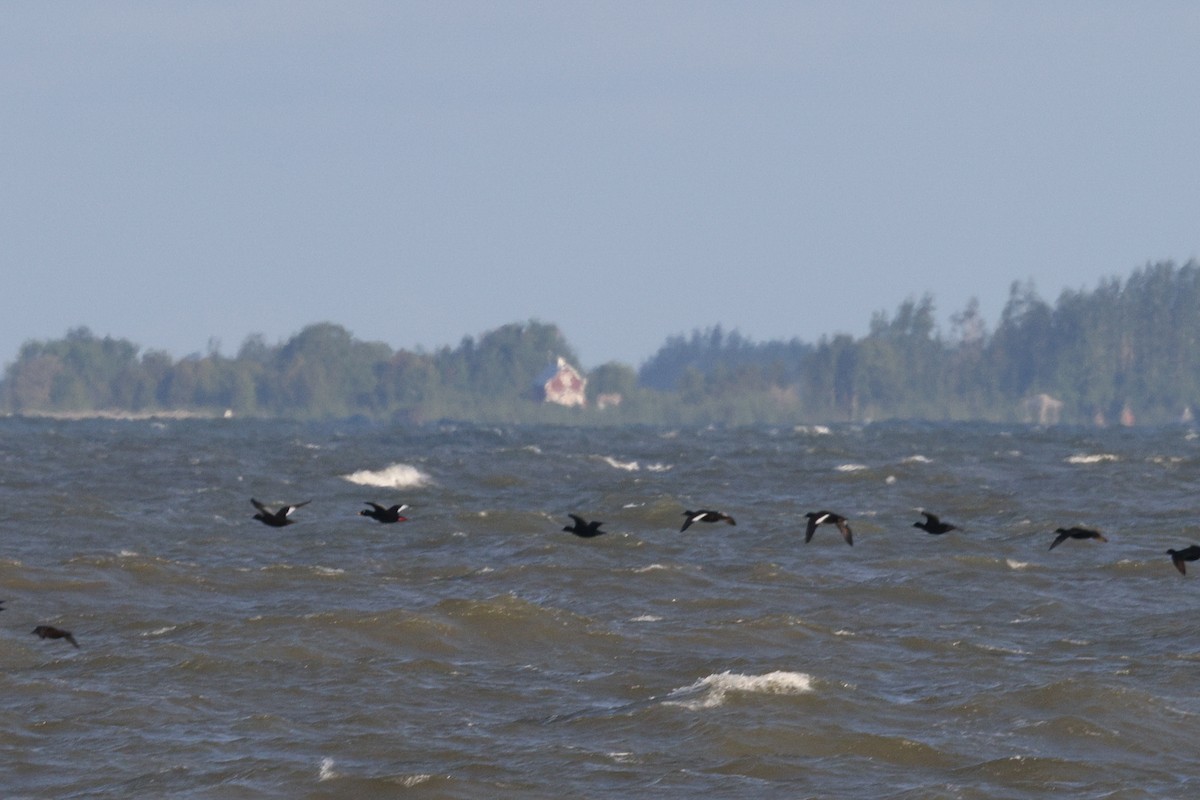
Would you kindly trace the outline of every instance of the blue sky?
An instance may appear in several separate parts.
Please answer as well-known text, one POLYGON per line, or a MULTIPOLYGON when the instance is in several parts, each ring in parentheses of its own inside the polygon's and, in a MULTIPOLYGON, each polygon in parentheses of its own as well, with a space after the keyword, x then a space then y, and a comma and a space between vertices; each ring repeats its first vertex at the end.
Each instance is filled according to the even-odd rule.
POLYGON ((757 341, 865 333, 872 314, 930 292, 944 321, 975 297, 994 326, 1012 282, 1031 279, 1047 301, 1152 262, 1200 257, 1200 5, 1187 2, 604 2, 125 2, 8 3, 0 31, 0 363, 11 363, 24 340, 57 338, 79 325, 178 356, 206 351, 212 339, 230 356, 250 333, 281 342, 312 322, 335 321, 362 339, 432 349, 516 320, 557 322, 588 368, 614 359, 638 366, 670 336, 719 323, 757 341))

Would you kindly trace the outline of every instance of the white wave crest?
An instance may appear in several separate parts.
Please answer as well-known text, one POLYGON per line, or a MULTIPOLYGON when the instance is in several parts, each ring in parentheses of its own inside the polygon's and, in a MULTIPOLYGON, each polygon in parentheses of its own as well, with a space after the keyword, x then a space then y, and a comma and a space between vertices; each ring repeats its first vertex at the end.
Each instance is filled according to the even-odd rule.
POLYGON ((1010 569, 1017 570, 1025 569, 1031 566, 1029 562, 1023 562, 1009 558, 1010 559, 1006 559, 1006 564, 1010 569))
POLYGON ((854 472, 866 470, 868 469, 867 465, 854 463, 848 463, 837 466, 835 470, 839 472, 854 472))
POLYGON ((923 455, 917 454, 902 459, 902 463, 932 463, 931 459, 923 455))
POLYGON ((345 480, 360 485, 382 488, 401 489, 418 488, 428 485, 431 481, 428 475, 415 467, 407 464, 397 463, 376 471, 362 470, 341 476, 345 480))
POLYGON ((776 671, 760 675, 745 675, 728 671, 707 676, 686 687, 673 690, 668 697, 675 698, 697 696, 693 699, 665 700, 664 704, 681 706, 690 710, 698 710, 722 705, 729 693, 796 695, 812 691, 812 678, 807 673, 776 671))
POLYGON ((599 456, 599 458, 612 467, 618 469, 628 471, 636 471, 640 470, 640 465, 636 460, 627 462, 623 462, 609 456, 599 456))
POLYGON ((798 434, 815 435, 828 435, 832 432, 829 427, 822 425, 815 425, 811 426, 801 425, 793 427, 793 432, 798 434))
POLYGON ((1065 462, 1073 464, 1090 464, 1120 461, 1119 456, 1112 454, 1077 454, 1068 457, 1065 462))
POLYGON ((318 776, 318 781, 323 782, 339 777, 339 775, 333 768, 335 762, 333 758, 327 757, 321 760, 318 776))
MULTIPOLYGON (((627 461, 622 461, 610 456, 599 456, 594 456, 615 469, 632 472, 640 471, 644 467, 637 460, 627 461)), ((649 472, 659 473, 668 471, 672 469, 674 465, 656 462, 646 464, 644 469, 649 472)))

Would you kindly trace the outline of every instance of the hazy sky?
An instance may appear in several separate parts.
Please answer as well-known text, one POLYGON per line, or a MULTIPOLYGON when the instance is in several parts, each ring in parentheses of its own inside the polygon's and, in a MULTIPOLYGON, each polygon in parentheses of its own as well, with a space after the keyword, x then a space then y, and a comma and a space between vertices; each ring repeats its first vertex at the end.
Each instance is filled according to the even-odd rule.
POLYGON ((0 364, 10 363, 25 340, 58 338, 77 325, 181 356, 206 349, 212 337, 229 356, 254 332, 275 344, 313 322, 338 322, 359 338, 430 350, 517 320, 557 322, 588 368, 614 359, 638 366, 670 336, 719 323, 755 340, 865 333, 872 313, 929 292, 943 321, 975 296, 993 326, 1013 281, 1031 279, 1046 301, 1161 259, 1184 263, 1200 254, 1200 7, 1194 2, 427 2, 286 1, 106 2, 5 2, 0 34, 0 364))

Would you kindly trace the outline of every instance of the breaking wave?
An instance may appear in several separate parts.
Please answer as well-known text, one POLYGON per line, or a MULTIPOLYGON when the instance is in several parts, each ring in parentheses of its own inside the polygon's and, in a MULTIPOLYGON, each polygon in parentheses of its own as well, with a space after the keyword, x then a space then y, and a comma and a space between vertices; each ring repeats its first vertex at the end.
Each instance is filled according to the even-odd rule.
POLYGON ((1077 454, 1068 457, 1065 462, 1073 464, 1091 464, 1109 462, 1115 462, 1120 460, 1119 456, 1112 454, 1077 454))
POLYGON ((415 467, 405 464, 397 463, 376 471, 362 470, 341 476, 345 480, 360 485, 382 488, 399 489, 419 488, 428 485, 431 481, 430 477, 415 467))
POLYGON ((794 695, 812 692, 812 677, 806 674, 797 672, 775 671, 761 675, 745 675, 727 671, 704 677, 689 686, 673 690, 663 704, 680 706, 692 710, 711 708, 723 705, 729 693, 794 695))
POLYGON ((629 461, 621 461, 615 458, 608 456, 596 456, 601 460, 613 468, 625 471, 634 472, 644 469, 651 472, 665 472, 672 469, 672 465, 660 463, 652 463, 648 464, 643 467, 637 460, 629 461))

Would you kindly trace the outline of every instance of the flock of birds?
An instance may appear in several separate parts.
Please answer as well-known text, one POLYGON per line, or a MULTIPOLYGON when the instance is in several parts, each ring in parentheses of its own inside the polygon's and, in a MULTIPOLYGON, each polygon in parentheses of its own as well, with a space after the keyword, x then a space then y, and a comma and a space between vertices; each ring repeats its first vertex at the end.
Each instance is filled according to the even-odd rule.
MULTIPOLYGON (((804 542, 810 542, 819 526, 828 524, 836 527, 848 545, 853 546, 853 533, 845 516, 827 510, 806 513, 807 522, 804 542)), ((290 517, 295 510, 308 504, 311 500, 291 505, 285 505, 273 512, 253 497, 250 501, 258 511, 254 518, 271 527, 283 527, 294 522, 290 517)), ((683 513, 685 519, 679 532, 684 532, 695 523, 723 523, 736 526, 736 520, 730 515, 718 510, 702 509, 694 511, 686 509, 683 513)), ((409 508, 408 504, 398 504, 387 508, 367 500, 370 509, 363 509, 358 513, 384 523, 394 523, 408 520, 399 513, 409 508)), ((1049 551, 1068 539, 1108 541, 1107 537, 1097 530, 1077 526, 1068 528, 1057 528, 1049 551)), ((583 538, 592 538, 608 532, 600 529, 604 522, 584 518, 575 514, 567 514, 573 522, 562 530, 583 538)), ((959 529, 955 525, 942 521, 939 516, 922 510, 923 521, 914 522, 913 526, 935 536, 959 529)), ((1180 550, 1168 549, 1166 553, 1180 573, 1186 575, 1186 562, 1200 560, 1200 545, 1192 545, 1180 550)))
MULTIPOLYGON (((845 516, 827 510, 806 513, 807 522, 804 542, 810 542, 819 526, 828 524, 836 527, 848 545, 853 546, 853 533, 845 516)), ((283 506, 273 512, 253 497, 250 501, 258 511, 254 518, 271 527, 283 527, 294 522, 290 517, 293 512, 312 501, 283 506)), ((735 518, 725 512, 708 509, 683 511, 684 521, 679 532, 684 532, 695 523, 724 523, 736 526, 735 518)), ((367 500, 368 509, 360 510, 359 515, 373 518, 382 523, 394 523, 408 520, 399 513, 409 508, 406 503, 386 507, 367 500)), ((1077 526, 1068 528, 1057 528, 1049 551, 1068 539, 1108 541, 1107 537, 1097 530, 1077 526)), ((604 522, 584 518, 573 513, 568 515, 573 523, 561 529, 582 538, 592 538, 608 532, 600 529, 604 522)), ((927 511, 919 511, 925 519, 913 523, 913 526, 935 536, 959 529, 955 525, 942 521, 939 516, 927 511)), ((1180 550, 1170 549, 1166 551, 1176 569, 1186 576, 1186 562, 1200 560, 1200 545, 1192 545, 1180 550)))
MULTIPOLYGON (((845 516, 827 510, 806 513, 807 522, 804 541, 809 544, 819 526, 830 525, 837 528, 847 545, 853 546, 853 533, 845 516)), ((283 506, 273 510, 252 497, 250 501, 257 511, 252 518, 270 527, 281 528, 296 522, 290 517, 296 510, 309 504, 311 500, 283 506)), ((397 523, 409 520, 400 513, 411 507, 406 504, 396 504, 388 507, 366 500, 368 508, 359 511, 359 515, 371 518, 381 523, 397 523)), ((735 518, 717 509, 684 510, 684 521, 679 532, 683 532, 696 523, 723 523, 736 526, 735 518)), ((1057 528, 1049 551, 1069 539, 1108 542, 1107 537, 1097 530, 1077 526, 1068 528, 1057 528)), ((584 518, 575 514, 567 514, 573 522, 562 530, 583 538, 592 538, 608 532, 600 529, 604 522, 584 518)), ((959 529, 955 525, 942 521, 939 516, 927 511, 920 511, 924 519, 913 523, 913 526, 935 536, 959 529)), ((1180 550, 1168 549, 1166 553, 1179 573, 1186 576, 1186 562, 1200 560, 1200 545, 1191 545, 1180 550)), ((31 633, 42 639, 64 639, 78 649, 78 643, 71 632, 57 627, 42 624, 35 627, 31 633)), ((0 611, 4 610, 4 601, 0 599, 0 611)))
MULTIPOLYGON (((853 534, 846 517, 831 511, 823 510, 806 514, 807 522, 804 542, 810 542, 818 527, 826 524, 835 526, 841 534, 847 545, 853 546, 853 534)), ((702 522, 709 523, 724 522, 730 525, 737 525, 733 517, 721 511, 704 509, 696 511, 688 510, 683 512, 685 519, 680 531, 686 531, 693 523, 702 522)), ((1102 533, 1093 529, 1080 527, 1060 528, 1055 529, 1056 536, 1048 548, 1052 550, 1067 539, 1109 541, 1102 533)), ((568 514, 574 523, 562 530, 587 539, 606 532, 599 529, 603 522, 586 520, 576 514, 568 514)), ((935 514, 921 510, 924 520, 914 522, 913 526, 935 536, 959 529, 954 525, 943 521, 935 514)), ((1173 565, 1181 574, 1186 575, 1186 562, 1200 560, 1200 546, 1192 545, 1180 550, 1168 549, 1165 553, 1171 557, 1173 565)))

